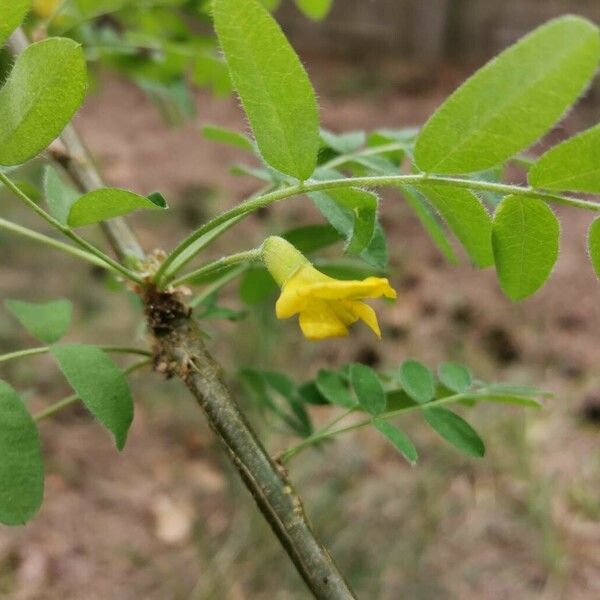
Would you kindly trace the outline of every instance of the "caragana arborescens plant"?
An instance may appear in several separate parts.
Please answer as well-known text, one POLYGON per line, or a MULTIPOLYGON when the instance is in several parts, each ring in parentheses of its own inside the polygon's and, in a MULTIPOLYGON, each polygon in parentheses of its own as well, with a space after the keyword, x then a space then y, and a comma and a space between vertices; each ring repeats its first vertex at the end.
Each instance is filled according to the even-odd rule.
MULTIPOLYGON (((71 324, 72 303, 61 298, 41 304, 9 299, 3 306, 41 345, 0 355, 0 363, 50 354, 74 392, 32 416, 20 396, 8 383, 0 380, 0 521, 7 525, 22 525, 35 516, 43 497, 43 468, 38 429, 44 419, 81 402, 112 435, 119 450, 124 447, 135 410, 126 375, 149 366, 162 375, 180 378, 200 405, 263 514, 315 598, 354 598, 348 583, 312 529, 285 468, 301 452, 357 428, 374 427, 411 465, 418 461, 418 450, 395 418, 414 411, 449 444, 472 457, 483 457, 485 445, 473 427, 452 408, 490 402, 536 407, 544 394, 536 389, 478 381, 464 365, 446 361, 434 372, 414 358, 384 373, 358 363, 318 371, 316 376, 299 384, 282 372, 247 369, 238 374, 248 393, 265 412, 285 425, 299 440, 275 458, 269 454, 235 402, 207 348, 201 329, 202 318, 237 318, 241 315, 218 305, 218 291, 240 277, 242 297, 255 302, 276 286, 282 289, 274 309, 279 319, 297 318, 303 335, 310 340, 348 336, 358 320, 382 336, 371 298, 396 299, 393 279, 385 276, 388 252, 395 252, 378 221, 379 201, 375 188, 393 187, 414 211, 439 251, 453 264, 459 260, 449 234, 457 237, 471 263, 480 269, 495 266, 502 291, 514 302, 535 293, 550 275, 559 251, 559 223, 551 207, 557 204, 599 213, 600 203, 577 194, 600 194, 600 137, 597 126, 557 145, 538 159, 522 154, 560 120, 586 89, 599 66, 600 42, 597 26, 584 19, 567 15, 543 25, 489 62, 450 96, 419 131, 386 129, 336 134, 320 129, 316 96, 305 69, 269 11, 257 0, 214 0, 211 13, 223 55, 252 130, 252 136, 212 126, 205 128, 206 138, 240 147, 262 159, 263 168, 237 167, 239 171, 262 181, 259 192, 207 221, 170 251, 147 256, 122 216, 139 209, 163 211, 169 207, 159 192, 146 197, 132 191, 105 187, 70 120, 84 100, 87 81, 83 48, 71 39, 53 36, 30 45, 19 27, 30 3, 0 0, 0 43, 7 42, 16 59, 0 93, 0 181, 8 192, 57 230, 56 238, 0 217, 1 229, 100 267, 120 278, 142 300, 148 333, 148 347, 124 347, 60 342, 71 324), (260 208, 306 194, 323 215, 322 223, 309 223, 287 231, 265 231, 263 243, 210 262, 204 258, 206 247, 260 208), (13 175, 14 169, 33 159, 47 162, 42 203, 34 201, 13 175), (330 405, 339 409, 332 422, 316 430, 310 418, 310 405, 330 405), (348 258, 343 267, 311 258, 323 248, 339 244, 348 258), (85 228, 100 223, 115 256, 87 240, 85 228), (528 172, 528 186, 504 182, 504 167, 511 162, 528 172), (122 371, 110 357, 114 352, 139 357, 122 371), (190 301, 182 290, 190 286, 199 289, 190 301)), ((590 226, 589 251, 595 272, 600 274, 600 227, 597 219, 590 226)), ((323 17, 330 3, 297 1, 314 18, 323 17)), ((85 11, 87 3, 65 4, 85 11)))

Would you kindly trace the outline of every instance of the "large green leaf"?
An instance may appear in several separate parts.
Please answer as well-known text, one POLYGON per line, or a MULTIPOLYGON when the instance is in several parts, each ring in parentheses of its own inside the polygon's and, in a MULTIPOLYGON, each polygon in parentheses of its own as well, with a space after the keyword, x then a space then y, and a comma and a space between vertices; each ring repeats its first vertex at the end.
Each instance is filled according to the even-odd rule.
POLYGON ((36 425, 18 394, 6 383, 0 379, 0 522, 7 525, 22 525, 35 515, 43 501, 44 476, 40 441, 36 425))
POLYGON ((432 407, 423 409, 423 415, 428 424, 445 440, 463 452, 471 456, 478 457, 483 457, 485 454, 485 445, 477 433, 466 421, 456 414, 449 410, 441 407, 432 407))
POLYGON ((600 193, 600 124, 575 136, 552 148, 543 155, 531 168, 528 175, 529 182, 533 187, 551 190, 564 190, 580 192, 600 193))
POLYGON ((420 169, 427 172, 448 173, 466 173, 480 171, 502 163, 515 154, 531 145, 552 127, 583 91, 596 70, 600 53, 600 40, 596 26, 581 17, 566 16, 551 21, 531 33, 488 63, 455 91, 427 122, 418 137, 415 152, 415 160, 420 169))
POLYGON ((479 199, 473 192, 461 188, 429 185, 419 187, 421 191, 440 214, 463 245, 470 258, 477 267, 484 268, 494 264, 491 242, 491 230, 492 224, 490 216, 479 199))
POLYGON ((374 418, 372 422, 375 428, 389 440, 393 445, 404 457, 411 465, 416 464, 418 457, 417 451, 413 444, 406 434, 386 420, 379 418, 374 418))
POLYGON ((31 6, 32 0, 0 0, 0 46, 2 46, 7 39, 16 28, 21 24, 28 12, 31 6))
POLYGON ((376 372, 368 366, 361 364, 352 364, 350 371, 350 377, 352 385, 361 406, 369 413, 375 416, 380 414, 386 409, 387 401, 386 395, 380 380, 376 372))
POLYGON ((72 313, 72 303, 67 300, 62 299, 43 303, 31 303, 18 300, 5 300, 5 306, 15 316, 27 331, 37 339, 47 344, 53 344, 62 338, 70 326, 72 313))
POLYGON ((122 372, 110 358, 98 347, 80 344, 69 344, 52 347, 51 351, 65 377, 81 400, 94 416, 113 434, 118 449, 123 450, 133 417, 134 408, 128 384, 122 372))
POLYGON ((547 280, 558 257, 560 230, 559 222, 547 204, 540 199, 507 196, 498 207, 494 217, 492 235, 493 247, 496 266, 501 288, 510 299, 517 301, 525 298, 536 292, 547 280))
POLYGON ((276 22, 265 8, 256 0, 214 0, 213 9, 215 27, 236 87, 262 156, 268 164, 286 174, 301 180, 309 178, 316 166, 319 143, 319 123, 317 103, 311 83, 299 59, 276 22))
POLYGON ((597 277, 600 278, 600 217, 595 219, 590 226, 588 234, 588 247, 591 261, 597 277))
POLYGON ((66 225, 69 213, 72 206, 80 196, 80 193, 73 187, 64 181, 56 169, 48 164, 45 171, 44 182, 44 191, 47 204, 50 212, 57 220, 66 225))
POLYGON ((70 39, 51 38, 31 45, 18 57, 11 73, 0 93, 0 165, 19 165, 35 156, 45 148, 59 135, 83 102, 87 85, 87 76, 85 58, 80 45, 70 39))
POLYGON ((321 20, 325 18, 329 12, 332 6, 333 0, 295 0, 297 6, 305 15, 314 20, 321 20))
POLYGON ((82 196, 72 205, 68 215, 67 224, 72 227, 78 227, 92 224, 126 214, 139 209, 163 209, 168 208, 164 199, 160 194, 153 194, 147 198, 127 190, 115 188, 102 188, 87 193, 82 196))

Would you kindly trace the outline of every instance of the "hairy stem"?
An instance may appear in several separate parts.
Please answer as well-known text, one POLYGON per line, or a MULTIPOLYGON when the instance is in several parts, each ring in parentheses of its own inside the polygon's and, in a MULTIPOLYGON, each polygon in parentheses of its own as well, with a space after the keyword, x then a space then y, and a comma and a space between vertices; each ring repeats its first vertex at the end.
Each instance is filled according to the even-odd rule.
POLYGON ((70 245, 17 224, 0 218, 0 228, 7 230, 32 240, 69 254, 73 256, 109 270, 113 270, 106 263, 95 255, 74 246, 70 245))
POLYGON ((0 172, 0 182, 27 206, 42 218, 85 251, 96 256, 98 259, 103 261, 109 268, 125 277, 138 283, 142 283, 141 277, 131 271, 113 259, 106 255, 92 244, 79 236, 73 230, 56 219, 44 210, 12 182, 9 177, 0 172))
POLYGON ((242 217, 279 201, 306 193, 351 187, 362 187, 367 188, 408 185, 415 186, 435 185, 461 188, 470 190, 495 192, 504 195, 514 195, 524 197, 535 197, 553 203, 600 212, 600 203, 558 194, 523 186, 452 177, 423 174, 413 174, 409 175, 352 177, 329 180, 313 180, 278 189, 246 201, 219 215, 198 229, 176 247, 163 264, 162 271, 172 275, 178 270, 169 268, 194 242, 229 222, 238 220, 242 217))
POLYGON ((256 261, 260 258, 260 249, 252 249, 221 258, 213 262, 209 263, 198 269, 182 276, 172 281, 171 285, 175 287, 186 283, 203 276, 208 276, 218 272, 229 267, 246 264, 256 261))
MULTIPOLYGON (((37 347, 0 355, 0 363, 38 355, 46 354, 51 351, 51 347, 37 347)), ((110 353, 131 354, 145 356, 151 356, 150 352, 141 348, 116 346, 109 346, 98 346, 102 351, 110 353)))

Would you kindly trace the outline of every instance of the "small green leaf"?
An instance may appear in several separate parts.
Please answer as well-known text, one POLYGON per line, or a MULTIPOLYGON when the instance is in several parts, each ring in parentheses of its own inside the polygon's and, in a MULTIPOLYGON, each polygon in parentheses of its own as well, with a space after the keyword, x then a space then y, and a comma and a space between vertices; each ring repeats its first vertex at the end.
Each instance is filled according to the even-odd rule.
POLYGON ((595 219, 590 226, 588 234, 588 247, 590 258, 596 275, 600 280, 600 217, 595 219))
POLYGON ((438 366, 438 375, 441 383, 450 390, 460 394, 464 392, 470 388, 472 384, 472 376, 470 370, 464 365, 454 362, 444 362, 438 366))
POLYGON ((359 257, 367 264, 377 269, 385 269, 388 265, 388 253, 387 242, 384 230, 380 224, 376 223, 373 236, 367 247, 360 253, 359 257))
POLYGON ((68 382, 84 404, 98 420, 103 425, 113 434, 118 449, 123 450, 133 417, 134 408, 128 384, 124 375, 112 360, 98 347, 80 344, 70 344, 51 347, 51 351, 68 382))
POLYGON ((315 20, 322 20, 326 17, 330 10, 333 2, 333 0, 295 0, 296 4, 300 10, 308 17, 315 20))
POLYGON ((32 0, 0 0, 0 15, 2 15, 0 22, 0 48, 11 34, 22 22, 30 9, 32 0))
POLYGON ((26 330, 37 339, 47 344, 53 344, 62 338, 70 326, 72 314, 72 305, 70 301, 61 299, 44 303, 31 303, 18 300, 5 300, 5 306, 19 321, 26 330))
POLYGON ((444 256, 449 263, 454 265, 459 264, 456 255, 447 237, 443 227, 427 205, 418 192, 409 186, 403 186, 402 189, 406 202, 410 206, 436 246, 444 256))
POLYGON ((308 194, 311 199, 335 229, 347 239, 346 253, 352 255, 360 254, 368 247, 374 235, 376 223, 378 203, 378 197, 373 193, 357 188, 342 188, 308 194))
POLYGON ((342 155, 346 154, 350 154, 354 152, 364 145, 366 141, 366 135, 364 131, 360 131, 346 132, 342 134, 336 134, 322 128, 320 135, 321 140, 325 145, 327 147, 342 155))
POLYGON ((595 193, 600 193, 600 124, 573 137, 552 148, 540 157, 529 171, 528 178, 530 184, 535 188, 552 190, 595 193))
POLYGON ((309 225, 291 229, 283 233, 282 236, 304 254, 310 254, 339 242, 342 238, 336 229, 328 224, 317 224, 315 225, 309 225))
POLYGON ((546 23, 503 52, 478 71, 450 96, 423 127, 416 143, 415 160, 419 168, 426 172, 449 173, 466 173, 484 170, 502 163, 515 154, 530 146, 553 126, 584 90, 597 68, 600 55, 600 40, 596 26, 584 19, 574 16, 564 16, 546 23))
POLYGON ((473 192, 465 189, 430 185, 420 187, 422 192, 439 213, 463 245, 473 263, 480 268, 485 268, 494 264, 491 241, 492 219, 479 199, 473 192))
POLYGON ((543 404, 537 399, 530 397, 511 394, 491 393, 484 391, 482 393, 474 392, 468 395, 467 399, 479 402, 483 401, 488 402, 521 406, 528 408, 543 408, 543 404))
POLYGON ((374 418, 372 422, 375 428, 389 440, 411 465, 415 465, 417 461, 418 457, 417 451, 410 439, 399 429, 382 418, 374 418))
POLYGON ((380 380, 376 372, 368 366, 360 364, 352 364, 350 371, 350 377, 352 385, 361 406, 370 414, 374 416, 381 414, 386 409, 387 401, 386 395, 380 380))
POLYGON ((237 131, 221 127, 207 125, 202 128, 202 134, 205 139, 236 147, 248 151, 253 152, 254 148, 252 141, 245 135, 237 131))
POLYGON ((428 424, 444 439, 461 451, 473 457, 483 457, 485 454, 485 445, 477 433, 466 421, 456 414, 449 410, 439 407, 423 408, 423 415, 428 424))
POLYGON ((277 23, 263 6, 255 0, 214 0, 213 11, 215 27, 236 88, 249 121, 262 156, 268 164, 282 172, 303 181, 311 176, 316 166, 319 146, 319 121, 316 97, 309 79, 299 59, 277 23))
POLYGON ((240 297, 244 303, 251 305, 260 303, 269 297, 274 295, 278 291, 278 287, 266 268, 257 266, 255 267, 250 267, 244 275, 240 283, 239 291, 240 297))
POLYGON ((435 392, 435 381, 429 369, 418 361, 410 359, 403 362, 400 366, 398 378, 403 388, 412 399, 421 404, 428 402, 434 398, 435 392))
POLYGON ((347 383, 338 373, 323 369, 318 372, 315 382, 318 390, 329 403, 341 406, 347 408, 356 408, 357 402, 348 389, 347 383))
POLYGON ((119 216, 127 214, 138 209, 166 209, 167 205, 162 196, 145 197, 129 191, 117 188, 101 188, 82 195, 72 206, 68 216, 68 225, 72 227, 78 227, 93 224, 119 216))
POLYGON ((43 499, 44 483, 44 473, 39 435, 36 425, 18 394, 6 383, 0 379, 0 522, 6 525, 22 525, 33 517, 38 511, 43 499))
POLYGON ((64 181, 56 169, 49 165, 46 168, 44 178, 44 188, 46 200, 50 212, 57 220, 66 225, 70 209, 75 202, 80 197, 80 193, 74 188, 64 181))
POLYGON ((59 135, 83 102, 87 86, 87 76, 85 58, 80 45, 70 39, 50 38, 31 45, 19 55, 8 79, 0 91, 0 164, 9 166, 23 163, 37 155, 59 135))
POLYGON ((497 208, 493 222, 492 237, 494 254, 500 286, 506 295, 513 301, 521 300, 535 293, 547 280, 558 257, 560 230, 559 222, 547 204, 540 199, 507 196, 497 208))

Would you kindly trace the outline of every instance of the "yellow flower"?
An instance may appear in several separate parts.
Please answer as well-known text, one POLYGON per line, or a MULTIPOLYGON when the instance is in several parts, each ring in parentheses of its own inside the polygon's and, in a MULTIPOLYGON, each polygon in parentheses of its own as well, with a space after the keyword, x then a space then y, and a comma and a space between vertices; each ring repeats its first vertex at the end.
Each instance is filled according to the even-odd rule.
POLYGON ((363 321, 381 338, 381 334, 375 311, 362 299, 382 297, 396 298, 396 293, 386 278, 370 277, 363 280, 337 280, 320 272, 293 246, 283 238, 269 237, 263 244, 263 261, 273 277, 282 288, 282 292, 276 304, 276 314, 278 319, 286 319, 298 314, 300 327, 306 338, 313 340, 319 340, 331 337, 343 337, 348 335, 348 326, 359 320, 363 321))

